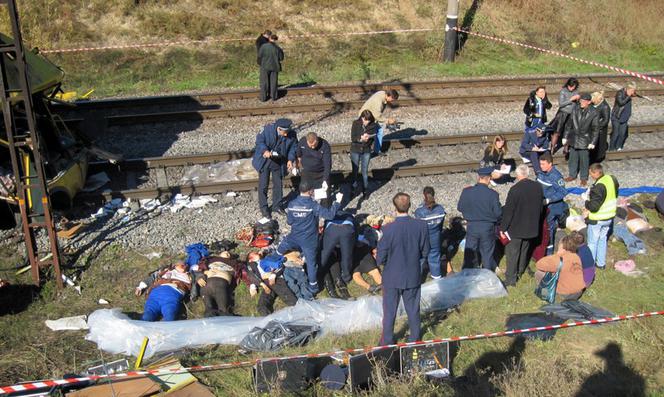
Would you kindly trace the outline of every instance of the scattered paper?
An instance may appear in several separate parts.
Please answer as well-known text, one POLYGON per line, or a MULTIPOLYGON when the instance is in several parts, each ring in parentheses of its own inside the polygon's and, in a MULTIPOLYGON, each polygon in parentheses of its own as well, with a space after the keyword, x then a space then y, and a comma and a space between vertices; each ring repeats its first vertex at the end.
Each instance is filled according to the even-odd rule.
POLYGON ((98 300, 98 304, 103 305, 108 305, 111 303, 108 300, 101 298, 98 300))
POLYGON ((327 190, 324 188, 314 189, 314 200, 320 200, 325 199, 328 197, 327 194, 327 190))
POLYGON ((237 193, 232 191, 230 191, 226 193, 226 197, 237 197, 237 193))
POLYGON ((66 317, 55 320, 46 320, 45 323, 48 328, 54 331, 67 330, 83 330, 88 329, 87 320, 87 315, 80 315, 78 316, 66 317))

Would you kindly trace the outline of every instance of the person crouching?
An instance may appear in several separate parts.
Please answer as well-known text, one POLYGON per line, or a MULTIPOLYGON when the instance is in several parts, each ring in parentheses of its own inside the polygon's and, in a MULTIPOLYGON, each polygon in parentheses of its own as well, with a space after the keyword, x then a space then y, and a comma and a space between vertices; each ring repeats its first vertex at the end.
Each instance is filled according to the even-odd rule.
POLYGON ((144 306, 143 321, 156 321, 161 317, 165 321, 174 321, 179 316, 184 296, 191 290, 191 277, 188 271, 187 265, 182 261, 178 261, 172 269, 164 269, 148 291, 148 296, 144 306))

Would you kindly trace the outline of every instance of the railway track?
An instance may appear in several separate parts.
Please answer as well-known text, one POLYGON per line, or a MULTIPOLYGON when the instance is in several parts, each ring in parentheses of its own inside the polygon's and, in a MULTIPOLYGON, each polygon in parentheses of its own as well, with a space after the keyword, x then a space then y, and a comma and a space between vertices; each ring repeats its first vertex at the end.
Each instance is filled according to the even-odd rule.
MULTIPOLYGON (((379 90, 394 89, 405 91, 458 88, 507 87, 519 86, 526 87, 532 87, 538 85, 563 85, 567 78, 559 75, 549 75, 540 77, 511 78, 499 79, 461 79, 442 81, 404 82, 398 81, 375 84, 333 85, 327 85, 303 87, 285 87, 280 89, 280 95, 293 96, 316 95, 327 97, 342 94, 357 93, 361 94, 372 93, 379 90)), ((179 104, 185 101, 194 101, 199 103, 214 102, 222 102, 227 100, 254 99, 259 96, 259 90, 241 90, 237 91, 183 95, 135 97, 115 99, 85 100, 74 102, 75 105, 81 109, 103 109, 132 108, 150 106, 179 104)), ((581 84, 617 82, 632 80, 630 76, 609 74, 590 74, 577 77, 581 84)), ((662 73, 650 74, 652 77, 664 76, 662 73)))
MULTIPOLYGON (((75 103, 77 110, 100 112, 110 109, 132 109, 132 113, 104 116, 107 126, 119 126, 146 123, 251 116, 272 115, 307 112, 323 112, 336 113, 361 108, 364 100, 335 101, 334 95, 345 93, 361 93, 368 94, 380 89, 396 88, 407 93, 419 90, 428 90, 450 88, 507 87, 511 86, 528 87, 526 91, 509 94, 456 95, 433 97, 402 97, 398 102, 398 106, 424 106, 454 104, 521 101, 533 86, 543 84, 563 84, 564 80, 557 76, 538 78, 523 78, 491 80, 462 80, 423 82, 335 86, 318 86, 288 89, 286 94, 291 96, 312 95, 320 95, 333 100, 320 103, 294 104, 275 106, 268 105, 234 108, 225 108, 220 105, 215 106, 203 105, 209 102, 221 103, 227 100, 254 98, 258 96, 258 91, 243 91, 185 96, 163 96, 92 101, 81 101, 75 103), (196 110, 154 112, 137 112, 141 107, 183 104, 198 104, 196 110)), ((623 75, 591 75, 579 78, 584 83, 605 83, 627 80, 623 75)), ((645 89, 639 91, 642 95, 653 96, 664 96, 664 89, 645 89)), ((78 117, 65 120, 71 123, 80 122, 82 118, 78 117)), ((67 107, 56 107, 56 109, 67 111, 67 107)), ((607 90, 606 95, 612 95, 616 92, 607 90)))
MULTIPOLYGON (((252 191, 257 187, 258 179, 191 185, 169 186, 165 168, 210 163, 251 157, 252 151, 240 151, 227 153, 215 153, 203 155, 181 156, 124 160, 116 165, 105 162, 90 163, 91 172, 97 172, 102 170, 125 173, 136 173, 150 169, 157 169, 157 187, 144 189, 132 189, 116 190, 104 193, 88 193, 77 196, 78 201, 99 203, 115 198, 148 199, 180 193, 188 195, 225 193, 231 191, 252 191)), ((471 161, 374 169, 371 172, 374 179, 384 180, 401 177, 411 177, 470 171, 477 167, 477 160, 471 161)), ((481 134, 440 137, 425 137, 414 139, 389 140, 385 143, 386 147, 394 149, 432 146, 466 144, 486 141, 486 136, 481 134)), ((664 148, 634 150, 608 153, 607 160, 613 160, 658 157, 664 157, 664 148)), ((663 124, 635 126, 630 129, 635 133, 646 133, 664 130, 663 124)), ((336 171, 332 176, 333 183, 339 183, 348 178, 349 172, 336 171)), ((333 144, 332 149, 334 153, 341 153, 348 151, 348 144, 333 144)), ((523 132, 514 132, 505 134, 510 139, 519 139, 523 132)), ((284 181, 285 186, 292 186, 292 181, 287 177, 284 181)), ((563 157, 555 157, 556 164, 564 162, 563 157)))
MULTIPOLYGON (((190 110, 107 116, 106 121, 108 126, 124 126, 144 123, 167 122, 190 120, 204 120, 208 119, 271 115, 277 115, 312 112, 327 112, 331 114, 335 114, 351 110, 360 109, 365 100, 352 100, 321 103, 299 104, 275 106, 263 106, 240 108, 190 110)), ((524 100, 526 93, 517 93, 513 94, 492 94, 476 95, 409 98, 402 98, 398 100, 397 107, 427 106, 456 104, 474 104, 504 102, 511 102, 524 100)), ((664 89, 648 89, 639 91, 642 95, 651 96, 664 96, 664 89)), ((615 91, 604 91, 607 96, 615 95, 615 91)))
MULTIPOLYGON (((119 169, 125 171, 140 171, 149 169, 204 164, 250 158, 254 155, 252 150, 239 150, 241 151, 224 152, 190 155, 126 159, 114 164, 106 161, 91 162, 89 165, 91 173, 119 169)), ((434 136, 428 137, 427 136, 397 139, 386 139, 383 144, 383 151, 391 150, 424 147, 466 144, 487 142, 494 134, 466 134, 464 135, 434 136)), ((634 134, 664 131, 664 124, 630 125, 630 133, 634 134)), ((348 153, 350 149, 350 143, 330 143, 332 154, 348 153)), ((520 141, 523 135, 523 130, 503 133, 507 140, 514 141, 520 141)))

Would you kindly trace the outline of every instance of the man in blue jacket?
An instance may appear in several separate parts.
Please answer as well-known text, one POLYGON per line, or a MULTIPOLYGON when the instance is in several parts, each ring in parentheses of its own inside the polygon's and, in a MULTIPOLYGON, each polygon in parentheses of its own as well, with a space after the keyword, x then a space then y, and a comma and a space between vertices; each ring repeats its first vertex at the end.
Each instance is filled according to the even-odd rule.
POLYGON ((282 118, 271 124, 265 125, 262 132, 257 135, 252 164, 259 174, 258 199, 261 212, 264 217, 271 218, 271 211, 282 212, 284 211, 280 207, 283 193, 282 188, 282 179, 296 165, 296 134, 291 130, 292 120, 282 118), (267 206, 267 193, 271 175, 272 179, 272 208, 267 206))
POLYGON ((314 294, 320 291, 317 281, 317 273, 318 267, 317 260, 319 237, 318 239, 319 217, 328 220, 334 219, 343 198, 343 193, 337 193, 335 202, 328 208, 322 206, 313 199, 314 189, 309 180, 302 180, 299 187, 300 195, 289 203, 287 210, 287 222, 291 227, 291 232, 282 240, 277 249, 277 253, 281 255, 294 250, 302 252, 305 259, 309 289, 314 294))
MULTIPOLYGON (((421 206, 416 209, 414 214, 416 218, 425 221, 427 225, 430 244, 430 249, 427 260, 429 271, 433 279, 438 279, 442 277, 441 268, 441 241, 442 229, 446 213, 443 207, 435 201, 435 192, 432 186, 427 186, 423 189, 424 201, 421 206)), ((422 274, 423 280, 426 275, 426 270, 423 265, 422 274)))
POLYGON ((502 210, 498 193, 489 187, 493 167, 486 167, 478 169, 478 182, 475 186, 466 187, 462 192, 457 207, 467 222, 466 240, 465 244, 463 268, 475 268, 479 255, 483 268, 494 271, 496 267, 494 256, 496 238, 496 226, 502 215, 502 210))
POLYGON ((382 277, 383 295, 383 312, 381 345, 394 343, 394 324, 400 299, 403 298, 404 308, 408 316, 409 330, 409 341, 416 341, 420 339, 421 326, 420 321, 421 261, 427 257, 430 247, 426 222, 411 217, 407 214, 410 208, 410 196, 405 193, 397 193, 392 200, 396 210, 396 218, 394 222, 387 225, 383 228, 383 235, 378 244, 376 262, 385 266, 382 277))
POLYGON ((539 158, 540 164, 541 172, 537 172, 537 181, 542 185, 544 196, 544 204, 546 207, 546 220, 548 225, 549 235, 549 241, 546 250, 546 255, 552 255, 555 243, 555 235, 559 221, 564 216, 569 206, 563 200, 568 193, 565 187, 565 182, 562 175, 553 164, 553 159, 550 153, 546 152, 539 158))

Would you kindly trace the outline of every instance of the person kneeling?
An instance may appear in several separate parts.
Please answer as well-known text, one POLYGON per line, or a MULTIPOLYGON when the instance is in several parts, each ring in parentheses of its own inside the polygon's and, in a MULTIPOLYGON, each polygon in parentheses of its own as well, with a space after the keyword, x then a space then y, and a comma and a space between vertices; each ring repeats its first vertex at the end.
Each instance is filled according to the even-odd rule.
MULTIPOLYGON (((147 298, 144 308, 143 321, 157 321, 161 316, 164 321, 172 321, 176 320, 180 313, 181 306, 184 296, 191 290, 191 277, 188 271, 187 265, 182 261, 178 261, 172 269, 168 268, 162 270, 155 278, 147 293, 147 298)), ((148 288, 147 283, 141 282, 135 293, 139 296, 144 289, 148 288)))
POLYGON ((555 273, 560 269, 559 278, 556 287, 556 301, 561 301, 578 300, 583 293, 586 286, 584 280, 581 259, 576 253, 578 247, 574 240, 574 236, 565 236, 560 242, 556 253, 545 257, 536 262, 537 271, 534 276, 539 284, 546 272, 555 273))

